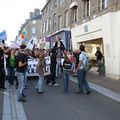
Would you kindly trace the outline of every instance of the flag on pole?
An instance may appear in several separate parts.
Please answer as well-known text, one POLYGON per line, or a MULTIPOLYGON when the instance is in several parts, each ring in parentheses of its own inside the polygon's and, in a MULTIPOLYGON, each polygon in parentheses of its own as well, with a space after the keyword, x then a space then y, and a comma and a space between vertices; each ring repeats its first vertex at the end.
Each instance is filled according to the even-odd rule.
POLYGON ((33 36, 29 41, 26 48, 32 50, 34 46, 34 41, 33 36))
POLYGON ((7 40, 7 34, 5 30, 4 31, 0 33, 0 41, 7 40))

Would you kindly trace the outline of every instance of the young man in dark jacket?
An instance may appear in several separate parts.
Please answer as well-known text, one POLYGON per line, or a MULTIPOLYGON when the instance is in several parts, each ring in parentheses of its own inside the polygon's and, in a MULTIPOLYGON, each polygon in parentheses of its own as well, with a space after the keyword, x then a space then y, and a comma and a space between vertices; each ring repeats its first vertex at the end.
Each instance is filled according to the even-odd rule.
POLYGON ((0 90, 6 90, 5 85, 5 75, 4 62, 4 47, 0 42, 0 90))
POLYGON ((17 70, 18 82, 18 102, 25 102, 27 101, 23 98, 26 97, 24 95, 25 81, 26 77, 25 79, 26 75, 26 71, 28 63, 27 57, 25 51, 25 47, 27 46, 23 45, 22 44, 20 54, 18 56, 18 60, 17 58, 18 64, 16 70, 17 70))

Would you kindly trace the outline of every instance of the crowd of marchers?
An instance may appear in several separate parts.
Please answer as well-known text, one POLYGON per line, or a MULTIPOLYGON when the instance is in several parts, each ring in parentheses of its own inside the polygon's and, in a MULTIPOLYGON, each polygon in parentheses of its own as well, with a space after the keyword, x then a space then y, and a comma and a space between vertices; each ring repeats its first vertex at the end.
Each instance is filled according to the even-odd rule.
POLYGON ((56 78, 59 78, 63 80, 64 86, 64 94, 69 94, 69 79, 70 75, 77 77, 78 83, 78 89, 77 94, 83 94, 84 92, 84 87, 85 89, 87 94, 91 94, 91 90, 88 83, 86 79, 86 74, 87 72, 84 67, 89 57, 87 53, 85 51, 85 47, 84 45, 80 45, 80 49, 75 51, 69 50, 67 51, 64 45, 60 39, 61 38, 57 38, 54 46, 50 49, 45 49, 33 48, 33 50, 30 50, 26 49, 26 45, 21 45, 19 49, 7 48, 2 44, 0 44, 0 90, 6 90, 5 84, 5 80, 7 79, 9 84, 9 87, 15 86, 17 89, 17 98, 18 102, 24 102, 26 101, 24 91, 26 87, 26 83, 27 77, 26 73, 28 65, 28 59, 32 57, 32 58, 36 58, 39 59, 39 63, 38 63, 36 71, 39 75, 39 79, 36 86, 35 85, 36 90, 40 93, 44 93, 44 84, 53 86, 57 86, 60 84, 56 83, 56 78))

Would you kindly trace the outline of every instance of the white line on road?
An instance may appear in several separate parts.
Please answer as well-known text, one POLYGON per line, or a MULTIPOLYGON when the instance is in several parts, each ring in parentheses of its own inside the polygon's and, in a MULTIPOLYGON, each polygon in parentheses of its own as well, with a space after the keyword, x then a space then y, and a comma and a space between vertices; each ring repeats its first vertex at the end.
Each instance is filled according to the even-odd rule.
POLYGON ((0 92, 4 94, 4 98, 3 109, 3 120, 27 120, 27 117, 26 117, 24 109, 22 103, 17 102, 17 90, 16 89, 12 87, 13 88, 11 88, 4 92, 0 92))

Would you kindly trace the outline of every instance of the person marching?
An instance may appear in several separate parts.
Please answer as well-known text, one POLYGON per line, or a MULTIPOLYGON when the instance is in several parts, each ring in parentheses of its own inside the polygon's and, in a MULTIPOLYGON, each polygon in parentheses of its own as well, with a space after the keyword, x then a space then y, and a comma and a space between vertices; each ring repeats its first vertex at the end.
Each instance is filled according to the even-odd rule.
POLYGON ((72 72, 71 66, 72 68, 72 62, 71 64, 69 57, 68 59, 67 52, 64 56, 64 57, 61 61, 62 68, 63 72, 63 76, 64 86, 64 93, 65 95, 69 93, 69 82, 70 78, 69 80, 70 74, 71 70, 72 72))
POLYGON ((86 79, 86 72, 84 67, 87 62, 87 58, 88 56, 86 52, 85 51, 85 46, 84 45, 80 45, 80 49, 81 53, 79 56, 79 63, 76 70, 78 82, 78 85, 79 91, 75 93, 79 94, 83 94, 83 86, 86 90, 88 95, 89 94, 91 93, 90 88, 86 79))
POLYGON ((26 45, 21 45, 20 48, 21 46, 20 54, 18 56, 18 60, 17 58, 18 64, 16 70, 17 71, 18 83, 18 95, 17 93, 18 97, 18 102, 26 102, 25 98, 24 100, 25 97, 24 92, 25 86, 26 72, 27 67, 28 63, 27 57, 25 51, 26 45))
POLYGON ((45 54, 43 50, 40 52, 39 59, 39 61, 36 71, 39 75, 39 79, 37 83, 36 88, 39 93, 43 93, 44 89, 44 75, 45 61, 45 54))

